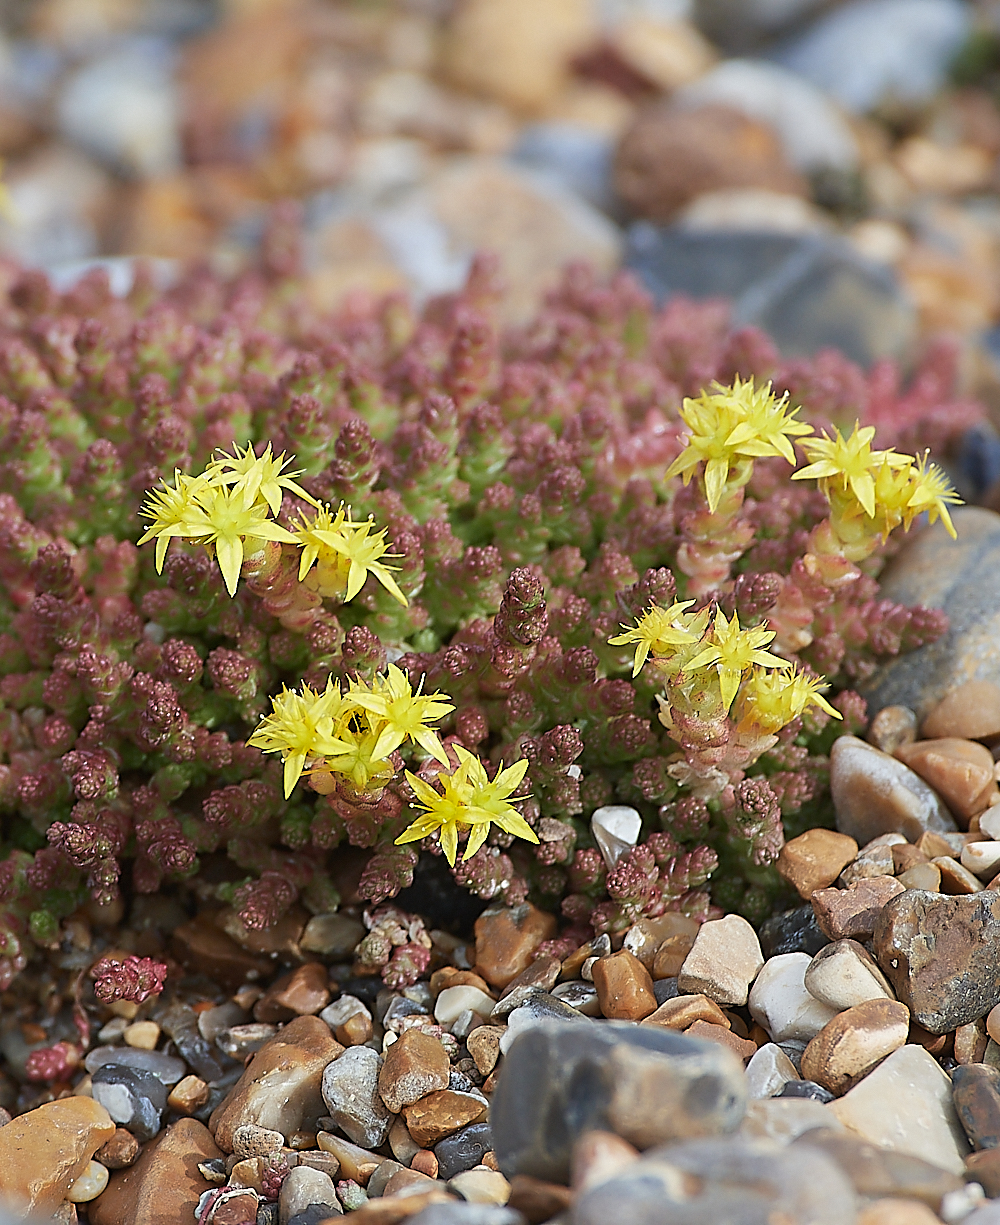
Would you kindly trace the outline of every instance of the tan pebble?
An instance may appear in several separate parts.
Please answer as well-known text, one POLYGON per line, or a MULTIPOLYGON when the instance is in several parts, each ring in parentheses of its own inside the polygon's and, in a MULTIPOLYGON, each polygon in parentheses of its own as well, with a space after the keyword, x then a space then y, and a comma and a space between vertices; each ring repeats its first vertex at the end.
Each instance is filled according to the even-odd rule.
POLYGON ((438 1159, 432 1151, 420 1148, 414 1155, 410 1163, 410 1168, 430 1178, 437 1178, 439 1167, 438 1159))
POLYGON ((492 994, 488 983, 477 973, 465 970, 461 970, 453 966, 445 966, 434 972, 430 979, 430 987, 432 995, 436 999, 442 991, 448 988, 458 986, 474 986, 486 994, 492 994))
POLYGON ((529 966, 539 945, 544 941, 554 937, 558 928, 555 915, 538 909, 528 902, 519 906, 488 908, 475 922, 476 948, 476 970, 491 986, 503 988, 529 966))
POLYGON ((811 898, 818 925, 829 940, 838 940, 846 938, 867 939, 873 934, 878 916, 887 902, 904 891, 904 887, 894 877, 880 876, 859 881, 844 890, 826 889, 816 891, 811 898))
POLYGON ((666 938, 657 949, 653 960, 652 977, 656 980, 678 976, 685 961, 693 946, 695 934, 681 934, 666 938))
POLYGON ((138 1141, 126 1128, 118 1127, 113 1135, 95 1154, 95 1159, 111 1170, 123 1169, 132 1165, 138 1156, 140 1147, 138 1141))
POLYGON ((983 889, 983 884, 966 868, 951 856, 940 856, 930 862, 939 869, 941 876, 940 892, 951 895, 967 895, 979 892, 983 889))
POLYGON ((855 839, 831 830, 817 828, 805 832, 784 845, 776 863, 779 874, 795 888, 807 901, 815 890, 827 887, 835 881, 841 872, 858 855, 858 845, 855 839))
POLYGON ((254 1019, 266 1022, 279 1022, 292 1016, 316 1015, 331 1001, 327 968, 319 962, 308 962, 278 979, 267 991, 254 1007, 254 1019))
POLYGON ((909 1011, 904 1004, 888 999, 872 999, 845 1010, 828 1023, 809 1043, 802 1056, 801 1076, 822 1085, 838 1096, 846 1091, 880 1061, 907 1042, 910 1022, 909 1011))
POLYGON ((401 1168, 393 1172, 385 1182, 383 1194, 387 1199, 396 1195, 412 1193, 413 1188, 425 1189, 435 1181, 416 1170, 401 1168))
POLYGON ((726 1014, 715 1002, 702 993, 691 995, 682 995, 666 1001, 641 1022, 646 1025, 658 1025, 669 1029, 684 1030, 699 1020, 729 1029, 731 1024, 726 1014))
POLYGON ((449 1180, 448 1186, 468 1202, 477 1203, 502 1205, 508 1202, 511 1192, 511 1185, 502 1173, 483 1167, 477 1167, 460 1173, 449 1180))
POLYGON ((879 834, 897 831, 915 842, 927 828, 950 829, 953 824, 952 818, 940 796, 916 773, 899 760, 850 735, 842 735, 835 741, 830 754, 831 765, 830 786, 839 831, 854 837, 862 844, 879 834))
POLYGON ((582 967, 593 955, 593 942, 586 942, 571 953, 561 964, 560 981, 571 981, 579 978, 582 967))
POLYGON ((572 1189, 579 1194, 591 1186, 609 1180, 639 1158, 639 1151, 612 1131, 592 1130, 582 1133, 573 1149, 571 1181, 572 1189))
POLYGON ((852 1008, 869 1000, 894 998, 894 992, 877 963, 864 947, 854 940, 845 939, 827 945, 814 956, 805 972, 804 983, 807 991, 815 998, 832 1008, 840 1010, 852 1008))
POLYGON ((951 844, 941 834, 928 830, 923 833, 915 843, 916 847, 923 852, 928 861, 937 857, 950 855, 952 851, 951 844))
POLYGON ((547 1221, 568 1209, 572 1201, 572 1194, 569 1188, 521 1174, 517 1174, 511 1179, 508 1206, 521 1213, 530 1221, 547 1221))
POLYGON ((624 948, 608 956, 599 958, 592 968, 593 981, 603 1015, 609 1019, 638 1021, 654 1012, 657 1007, 650 973, 635 955, 624 948))
POLYGON ((530 965, 515 978, 508 983, 501 993, 501 999, 520 987, 533 986, 539 987, 542 991, 549 992, 558 980, 561 970, 561 963, 559 959, 551 955, 546 954, 535 958, 530 965))
POLYGON ((115 1015, 130 1021, 137 1016, 139 1007, 136 1003, 126 1000, 115 1000, 109 1007, 110 1011, 115 1015))
POLYGON ((688 1036, 711 1041, 730 1050, 745 1063, 756 1053, 757 1047, 755 1043, 734 1033, 728 1028, 701 1020, 697 1020, 685 1031, 688 1036))
POLYGON ((703 923, 678 978, 679 989, 688 993, 702 993, 721 1004, 745 1005, 749 987, 764 963, 756 933, 748 921, 736 914, 703 923))
POLYGON ((978 816, 978 824, 980 833, 995 840, 1000 840, 1000 805, 993 805, 978 816))
POLYGON ((208 1101, 210 1089, 207 1083, 199 1077, 192 1075, 187 1075, 172 1088, 167 1100, 168 1106, 182 1114, 191 1115, 208 1101))
POLYGON ((892 845, 893 864, 897 875, 915 866, 929 861, 929 856, 913 844, 905 843, 892 845))
POLYGON ((943 1057, 951 1054, 953 1047, 953 1034, 933 1034, 911 1019, 909 1029, 908 1041, 920 1045, 932 1055, 943 1057))
POLYGON ((960 863, 968 870, 981 880, 988 881, 993 879, 1000 870, 1000 842, 992 840, 967 843, 962 849, 960 863))
POLYGON ((925 738, 961 738, 971 740, 987 739, 1000 734, 1000 688, 988 681, 971 680, 953 689, 927 714, 920 730, 925 738))
POLYGON ((451 1064, 448 1055, 439 1040, 416 1028, 405 1031, 395 1043, 389 1047, 378 1075, 379 1094, 390 1112, 397 1114, 406 1106, 411 1105, 429 1093, 448 1088, 451 1064))
MULTIPOLYGON (((274 973, 270 959, 244 950, 228 935, 217 927, 210 915, 203 914, 174 931, 172 939, 172 948, 179 961, 192 972, 205 974, 208 978, 228 989, 237 989, 248 979, 261 979, 274 973)), ((255 995, 250 1001, 239 1005, 249 1011, 262 993, 259 987, 254 987, 255 995)))
POLYGON ((488 1076, 495 1068, 500 1056, 500 1040, 505 1031, 505 1027, 485 1025, 477 1028, 471 1032, 466 1040, 466 1046, 480 1073, 488 1076))
POLYGON ((252 1123, 240 1125, 233 1132, 233 1155, 241 1159, 265 1156, 279 1152, 285 1143, 282 1133, 252 1123))
POLYGON ((336 1040, 346 1047, 361 1046, 370 1040, 373 1034, 373 1020, 366 1012, 357 1012, 334 1030, 336 1040))
POLYGON ((940 1225, 940 1218, 927 1206, 913 1199, 891 1198, 884 1198, 873 1201, 860 1211, 855 1225, 940 1225))
POLYGON ((403 1108, 402 1113, 411 1136, 421 1147, 429 1148, 448 1135, 462 1127, 481 1120, 488 1110, 488 1106, 475 1095, 446 1089, 428 1094, 419 1101, 403 1108))
POLYGON ((858 853, 858 857, 845 868, 838 879, 838 884, 842 887, 848 887, 856 881, 881 876, 892 876, 896 872, 891 845, 880 845, 858 853))
POLYGON ((299 1153, 297 1164, 317 1170, 328 1175, 332 1180, 336 1180, 340 1172, 340 1162, 333 1154, 322 1151, 311 1150, 299 1153))
POLYGON ((1000 1005, 996 1005, 989 1013, 985 1019, 985 1030, 994 1041, 1000 1041, 1000 1005))
POLYGON ((95 1160, 91 1159, 82 1173, 65 1193, 65 1198, 72 1203, 87 1203, 95 1199, 105 1190, 109 1180, 109 1169, 95 1160))
POLYGON ((658 918, 641 918, 627 931, 622 946, 637 957, 648 970, 653 971, 656 955, 668 940, 677 949, 686 944, 686 951, 690 950, 699 927, 696 921, 678 912, 668 912, 658 918))
POLYGON ((939 893, 941 886, 941 871, 934 863, 928 862, 916 864, 912 867, 898 874, 897 879, 906 889, 921 889, 939 893))
POLYGON ((961 824, 967 825, 970 818, 990 806, 992 793, 996 790, 993 759, 989 750, 977 742, 956 738, 921 741, 898 748, 893 755, 913 770, 940 795, 961 824))
POLYGON ((132 1048, 154 1051, 161 1033, 159 1025, 152 1021, 140 1021, 129 1024, 123 1033, 124 1042, 132 1048))
POLYGON ((866 735, 867 741, 882 752, 891 754, 900 746, 915 741, 917 733, 917 716, 908 706, 892 705, 884 708, 877 713, 869 726, 866 735))
POLYGON ((330 1132, 318 1132, 317 1142, 320 1149, 331 1154, 339 1160, 341 1177, 366 1185, 372 1174, 386 1158, 361 1148, 347 1140, 330 1132))

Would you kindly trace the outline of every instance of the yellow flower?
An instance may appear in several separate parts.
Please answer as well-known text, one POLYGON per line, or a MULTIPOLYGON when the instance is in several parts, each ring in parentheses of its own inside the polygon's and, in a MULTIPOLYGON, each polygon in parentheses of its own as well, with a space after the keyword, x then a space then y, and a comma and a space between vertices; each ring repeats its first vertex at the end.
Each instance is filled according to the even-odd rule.
POLYGON ((295 544, 296 540, 292 533, 268 517, 268 505, 254 501, 246 489, 202 486, 195 492, 194 497, 201 512, 200 516, 184 523, 182 535, 214 546, 217 560, 230 596, 235 594, 245 553, 256 551, 258 541, 270 540, 295 544))
POLYGON ((714 666, 718 671, 722 701, 726 712, 730 708, 745 672, 754 665, 784 669, 791 667, 787 661, 762 649, 775 638, 775 632, 767 629, 765 623, 749 629, 740 629, 736 612, 730 622, 722 610, 717 609, 714 623, 708 636, 706 648, 688 663, 686 671, 693 672, 714 666))
POLYGON ((187 529, 189 523, 194 525, 196 535, 198 526, 204 522, 204 511, 196 498, 197 492, 205 487, 204 478, 188 476, 175 469, 172 487, 164 478, 161 489, 149 491, 145 504, 138 514, 153 521, 137 543, 141 545, 152 539, 156 539, 155 563, 157 572, 161 572, 171 537, 185 537, 191 534, 187 529))
POLYGON ((793 473, 792 479, 818 479, 825 491, 851 492, 868 516, 874 518, 876 513, 875 472, 884 465, 894 468, 904 468, 912 462, 910 457, 890 451, 871 451, 871 442, 875 433, 874 427, 862 427, 857 422, 852 433, 846 440, 837 429, 834 437, 810 438, 800 444, 810 461, 809 465, 793 473))
POLYGON ((310 577, 309 584, 322 595, 348 602, 358 594, 370 573, 403 605, 407 606, 407 600, 393 578, 390 569, 379 559, 392 556, 385 541, 386 528, 372 535, 374 518, 358 523, 351 521, 349 512, 342 504, 334 516, 329 506, 320 506, 311 522, 304 517, 295 529, 296 541, 302 549, 298 580, 304 580, 314 563, 318 563, 314 574, 310 577))
POLYGON ((342 723, 337 729, 337 736, 341 746, 327 756, 326 762, 318 768, 339 773, 346 777, 360 793, 369 790, 373 785, 377 787, 383 786, 392 779, 395 769, 385 754, 380 754, 377 750, 379 735, 359 707, 347 723, 342 723))
POLYGON ((820 691, 828 687, 824 678, 806 675, 794 670, 769 671, 754 667, 740 696, 742 722, 758 725, 770 734, 776 732, 802 714, 808 706, 817 706, 836 719, 842 719, 842 715, 823 698, 820 691))
POLYGON ((692 645, 698 641, 707 623, 707 613, 689 614, 685 611, 693 605, 694 601, 675 602, 668 610, 655 605, 639 617, 636 626, 608 640, 610 645, 617 646, 636 644, 633 672, 633 677, 639 674, 648 656, 652 654, 654 659, 670 655, 678 648, 692 645))
POLYGON ((316 507, 320 504, 293 480, 302 472, 281 473, 291 460, 286 460, 284 451, 278 458, 273 457, 270 441, 261 457, 257 458, 249 441, 244 451, 234 442, 234 457, 223 452, 209 463, 204 474, 212 486, 229 486, 236 490, 245 490, 255 503, 261 497, 276 517, 279 513, 282 501, 282 490, 286 490, 316 507))
POLYGON ((379 728, 373 756, 387 756, 407 739, 419 745, 428 753, 446 767, 449 759, 437 735, 427 724, 439 719, 455 709, 441 692, 427 695, 413 692, 409 679, 401 669, 389 663, 386 676, 376 675, 370 688, 361 680, 351 682, 349 696, 351 701, 377 719, 379 728))
POLYGON ((907 503, 907 512, 910 517, 927 510, 931 524, 940 518, 950 536, 955 539, 957 534, 947 508, 948 504, 961 505, 962 501, 941 469, 936 465, 929 462, 929 451, 918 459, 911 476, 911 495, 907 503))
POLYGON ((685 449, 667 470, 665 479, 681 474, 686 485, 699 464, 704 463, 704 487, 710 511, 714 513, 721 498, 734 461, 781 455, 792 465, 796 461, 789 437, 809 435, 813 428, 794 419, 795 410, 786 410, 786 396, 778 400, 772 393, 770 383, 755 389, 753 379, 743 383, 737 376, 731 389, 715 384, 715 390, 693 399, 685 399, 680 415, 690 429, 685 449))
POLYGON ((395 840, 397 845, 419 840, 438 831, 442 849, 450 865, 455 866, 460 832, 470 830, 463 860, 467 860, 477 852, 487 837, 491 822, 513 835, 538 844, 536 834, 508 800, 522 782, 528 767, 527 760, 518 761, 505 769, 501 768, 494 779, 490 780, 479 758, 457 744, 455 748, 460 764, 452 773, 437 775, 443 789, 439 791, 414 774, 407 772, 406 776, 424 813, 395 840))
POLYGON ((330 679, 322 694, 303 684, 301 693, 284 688, 280 694, 272 698, 272 713, 264 718, 246 743, 267 753, 281 752, 284 764, 284 795, 289 797, 307 762, 340 752, 349 752, 351 747, 335 735, 335 725, 342 715, 345 703, 338 686, 330 679))

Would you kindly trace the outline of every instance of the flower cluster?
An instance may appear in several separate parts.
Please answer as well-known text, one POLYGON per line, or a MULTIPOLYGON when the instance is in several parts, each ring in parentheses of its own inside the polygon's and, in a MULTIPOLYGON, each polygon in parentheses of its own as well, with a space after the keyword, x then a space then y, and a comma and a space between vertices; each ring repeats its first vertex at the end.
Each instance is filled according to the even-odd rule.
POLYGON ((162 991, 167 973, 167 965, 148 957, 141 958, 131 955, 121 959, 106 957, 95 963, 91 969, 96 997, 106 1005, 121 1000, 138 1004, 162 991))
MULTIPOLYGON (((118 908, 164 892, 190 916, 208 903, 238 936, 336 909, 344 882, 377 912, 430 864, 449 874, 456 890, 516 905, 527 898, 561 915, 569 942, 674 908, 702 918, 724 908, 763 918, 784 888, 770 865, 788 832, 828 819, 827 762, 834 734, 864 728, 864 704, 854 691, 883 661, 939 636, 944 614, 881 599, 877 570, 896 537, 924 514, 947 522, 954 496, 924 451, 940 459, 981 410, 953 398, 954 354, 936 348, 908 387, 884 364, 865 374, 833 353, 784 363, 761 332, 731 330, 721 307, 675 300, 658 310, 627 275, 606 284, 574 267, 528 327, 506 330, 494 267, 480 258, 461 292, 433 299, 417 314, 398 296, 320 313, 300 291, 293 236, 278 219, 258 265, 230 278, 194 269, 163 295, 140 269, 129 296, 116 299, 101 271, 60 293, 39 273, 10 274, 0 291, 0 990, 35 956, 59 967, 80 907, 118 908), (590 828, 593 811, 612 802, 634 806, 643 820, 640 842, 608 871, 590 828)), ((427 933, 383 912, 357 962, 397 982, 411 981, 432 955, 427 933)), ((99 992, 128 999, 157 989, 159 971, 129 964, 98 977, 99 992)))

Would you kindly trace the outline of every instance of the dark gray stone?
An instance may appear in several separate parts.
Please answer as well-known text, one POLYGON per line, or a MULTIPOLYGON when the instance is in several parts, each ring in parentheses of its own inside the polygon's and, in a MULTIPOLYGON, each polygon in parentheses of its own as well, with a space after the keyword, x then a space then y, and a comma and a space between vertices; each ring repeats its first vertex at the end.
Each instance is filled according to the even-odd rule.
POLYGON ((814 909, 809 902, 802 906, 771 917, 762 925, 759 936, 762 953, 765 959, 793 952, 805 952, 812 956, 830 942, 818 925, 814 909))
POLYGON ((151 1072, 106 1062, 92 1074, 92 1097, 107 1109, 113 1120, 127 1129, 141 1142, 152 1139, 160 1129, 162 1111, 166 1105, 168 1090, 161 1080, 151 1072))
POLYGON ((1000 1071, 983 1064, 958 1065, 952 1072, 953 1098, 957 1114, 970 1141, 975 1149, 990 1149, 1000 1147, 1000 1071))
POLYGON ((829 0, 695 0, 694 17, 699 28, 726 52, 737 53, 752 49, 806 20, 825 7, 829 0))
POLYGON ((977 507, 960 507, 951 512, 959 539, 953 542, 940 522, 915 534, 880 575, 880 597, 905 605, 918 605, 947 611, 949 627, 942 637, 883 665, 860 690, 868 703, 870 716, 887 705, 906 705, 922 720, 948 691, 970 680, 985 680, 1000 685, 1000 514, 977 507))
POLYGON ((491 1126, 497 1160, 507 1178, 520 1173, 555 1182, 568 1181, 573 1143, 582 1132, 595 1128, 613 1131, 641 1149, 673 1139, 719 1134, 736 1130, 745 1113, 747 1096, 743 1066, 730 1051, 718 1045, 659 1028, 610 1021, 587 1025, 544 1022, 516 1036, 505 1058, 491 1102, 491 1126))
POLYGON ((826 1104, 834 1099, 834 1094, 814 1081, 806 1080, 787 1081, 780 1091, 773 1096, 780 1098, 803 1098, 817 1101, 826 1104))
POLYGON ((775 1151, 734 1138, 717 1138, 655 1148, 615 1178, 581 1195, 574 1205, 573 1225, 606 1225, 610 1220, 636 1225, 775 1225, 854 1225, 858 1202, 848 1178, 834 1162, 817 1150, 775 1151), (691 1181, 698 1187, 693 1195, 690 1190, 691 1181))
POLYGON ((663 978, 653 982, 653 990, 658 1006, 679 995, 678 981, 676 977, 663 978))
POLYGON ((489 1122, 471 1124, 455 1132, 438 1142, 433 1151, 439 1162, 439 1178, 446 1180, 481 1163, 484 1154, 494 1148, 489 1122))

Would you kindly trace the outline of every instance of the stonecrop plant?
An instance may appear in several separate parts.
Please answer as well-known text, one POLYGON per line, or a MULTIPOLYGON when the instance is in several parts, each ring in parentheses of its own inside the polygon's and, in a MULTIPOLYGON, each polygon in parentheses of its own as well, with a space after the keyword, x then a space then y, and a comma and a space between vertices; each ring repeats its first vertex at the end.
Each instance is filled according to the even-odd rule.
POLYGON ((0 314, 0 986, 63 938, 64 922, 88 900, 110 910, 167 887, 189 908, 225 905, 245 929, 267 929, 289 913, 330 913, 344 900, 367 905, 358 968, 405 986, 427 965, 429 942, 419 920, 401 910, 422 854, 480 899, 531 900, 562 915, 559 950, 674 908, 699 918, 729 910, 764 918, 784 887, 771 866, 785 835, 828 820, 827 757, 834 736, 865 727, 864 703, 854 690, 882 661, 940 635, 943 614, 880 600, 876 573, 898 537, 922 517, 949 521, 955 493, 931 458, 978 417, 977 407, 950 399, 953 358, 938 348, 906 390, 887 364, 865 374, 835 354, 783 363, 762 333, 730 330, 719 305, 674 301, 658 311, 626 274, 605 285, 573 268, 530 326, 503 328, 501 295, 489 260, 476 261, 462 292, 431 300, 417 315, 403 299, 353 300, 333 314, 311 307, 298 275, 294 232, 278 219, 257 266, 230 280, 196 269, 161 294, 140 274, 128 297, 115 299, 100 271, 58 294, 41 274, 5 269, 0 314), (643 819, 639 844, 606 863, 591 831, 591 815, 608 804, 632 805, 643 819))

